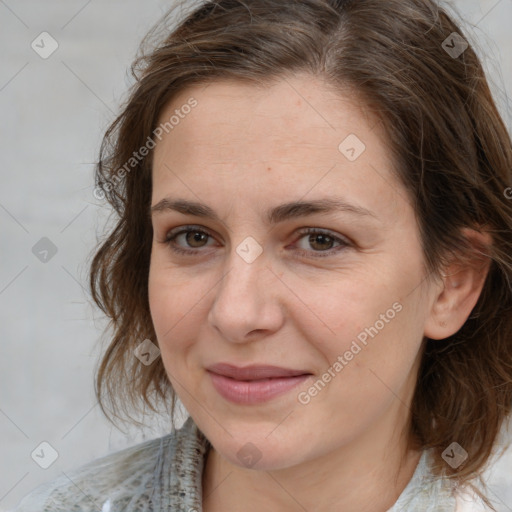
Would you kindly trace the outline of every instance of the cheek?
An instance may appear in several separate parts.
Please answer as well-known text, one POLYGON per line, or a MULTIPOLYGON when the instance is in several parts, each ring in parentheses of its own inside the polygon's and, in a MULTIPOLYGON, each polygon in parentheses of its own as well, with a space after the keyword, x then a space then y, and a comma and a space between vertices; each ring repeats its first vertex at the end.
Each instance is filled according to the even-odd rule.
MULTIPOLYGON (((386 319, 397 316, 396 312, 392 307, 399 293, 390 288, 389 283, 381 282, 376 282, 374 275, 365 275, 360 271, 356 280, 353 276, 340 276, 336 283, 331 278, 325 286, 315 286, 305 287, 304 283, 296 282, 293 288, 304 304, 298 305, 295 313, 301 311, 300 315, 294 316, 307 332, 307 338, 315 341, 317 348, 328 357, 332 363, 339 355, 350 349, 354 340, 364 343, 370 337, 366 330, 373 326, 377 320, 380 324, 379 315, 388 313, 386 319)), ((386 323, 384 330, 389 329, 386 323)))
POLYGON ((176 340, 183 339, 183 331, 185 325, 190 329, 189 320, 194 314, 193 299, 196 295, 190 282, 185 282, 180 276, 178 272, 151 263, 148 282, 148 294, 151 317, 162 353, 164 360, 166 353, 176 348, 176 340))
POLYGON ((185 289, 170 289, 162 279, 150 280, 149 295, 149 300, 151 316, 159 347, 162 362, 173 389, 179 394, 181 390, 178 384, 184 381, 181 373, 184 369, 184 364, 187 352, 187 340, 190 333, 184 333, 187 321, 183 307, 185 289), (181 302, 177 299, 178 295, 182 300, 181 302))
POLYGON ((389 271, 382 274, 380 280, 375 279, 375 275, 359 276, 359 280, 340 282, 340 288, 326 300, 311 294, 310 299, 315 306, 315 311, 329 329, 325 329, 319 321, 311 321, 307 327, 308 339, 313 340, 318 351, 322 353, 326 368, 319 369, 336 375, 334 388, 349 388, 357 396, 378 396, 386 386, 379 381, 379 377, 394 389, 400 386, 414 363, 420 349, 422 338, 424 317, 423 312, 424 305, 420 296, 416 292, 411 294, 410 277, 395 271, 394 278, 389 271), (320 332, 328 333, 321 337, 320 332))
POLYGON ((344 395, 343 401, 348 405, 347 410, 366 409, 370 411, 376 407, 392 401, 403 392, 407 393, 412 389, 414 373, 413 369, 418 360, 422 340, 421 319, 413 314, 417 306, 410 302, 404 303, 396 301, 391 308, 378 309, 376 315, 369 317, 366 325, 352 332, 352 336, 344 338, 339 344, 337 353, 330 355, 333 362, 340 355, 342 361, 338 359, 336 384, 331 391, 345 392, 350 389, 350 395, 344 395), (409 379, 411 384, 405 384, 409 379))
POLYGON ((194 277, 189 273, 171 266, 165 261, 160 261, 156 258, 151 262, 148 283, 148 294, 150 311, 153 324, 161 353, 162 362, 173 385, 178 385, 177 393, 179 390, 179 382, 191 382, 196 379, 195 375, 200 344, 196 342, 202 338, 201 332, 207 321, 210 297, 209 292, 213 286, 207 275, 200 275, 196 272, 194 277), (173 376, 177 378, 177 382, 173 382, 173 376))

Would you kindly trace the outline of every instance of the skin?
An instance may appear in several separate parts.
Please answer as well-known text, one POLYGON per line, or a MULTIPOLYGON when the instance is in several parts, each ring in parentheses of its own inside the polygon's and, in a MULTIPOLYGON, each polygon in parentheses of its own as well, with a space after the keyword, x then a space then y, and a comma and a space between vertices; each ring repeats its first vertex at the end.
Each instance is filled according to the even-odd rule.
MULTIPOLYGON (((478 300, 485 275, 482 269, 457 265, 447 268, 446 279, 426 279, 417 223, 405 190, 392 174, 393 163, 380 125, 353 95, 337 93, 317 78, 300 73, 265 88, 228 80, 187 88, 160 113, 163 122, 193 96, 199 104, 157 144, 154 152, 152 206, 167 196, 205 203, 218 213, 220 221, 169 211, 153 213, 154 238, 149 277, 149 301, 162 359, 172 386, 194 420, 212 444, 203 473, 203 509, 207 512, 225 510, 266 511, 385 511, 394 504, 412 476, 421 452, 407 448, 408 420, 424 335, 440 340, 458 331, 478 300), (235 405, 216 393, 205 367, 220 361, 238 365, 267 364, 305 370, 315 374, 300 387, 260 405, 235 405), (309 200, 336 196, 370 210, 375 216, 362 217, 343 211, 289 219, 273 227, 265 224, 265 212, 272 207, 294 200, 309 200), (357 335, 374 324, 397 302, 402 308, 307 405, 298 402, 298 393, 306 391, 346 352, 357 335), (211 236, 194 240, 194 228, 174 240, 176 246, 195 251, 195 255, 176 255, 165 241, 170 230, 189 225, 207 232, 211 236), (365 143, 367 149, 351 163, 337 147, 351 133, 365 143), (250 235, 264 251, 250 264, 235 250, 250 235), (340 242, 297 233, 300 228, 322 229, 351 244, 339 250, 340 242), (250 467, 237 457, 237 452, 250 441, 261 458, 250 467)), ((479 233, 467 230, 468 239, 481 240, 479 233)))

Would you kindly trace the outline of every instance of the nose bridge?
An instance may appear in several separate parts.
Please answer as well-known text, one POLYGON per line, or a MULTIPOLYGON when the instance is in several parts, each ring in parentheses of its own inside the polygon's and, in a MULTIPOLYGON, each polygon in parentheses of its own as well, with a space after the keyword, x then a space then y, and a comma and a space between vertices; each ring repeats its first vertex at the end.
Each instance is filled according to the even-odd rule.
POLYGON ((208 316, 210 324, 219 330, 225 339, 233 341, 245 341, 246 334, 255 330, 271 330, 278 327, 280 320, 279 306, 275 300, 275 286, 269 286, 269 280, 272 275, 271 271, 267 267, 268 261, 259 243, 253 237, 248 237, 233 248, 229 257, 227 270, 216 289, 215 297, 208 316))
POLYGON ((259 243, 253 239, 249 240, 246 239, 232 249, 229 259, 227 271, 220 283, 216 298, 216 303, 225 302, 227 306, 231 309, 237 306, 246 309, 250 314, 249 305, 255 307, 260 300, 259 296, 260 292, 258 283, 261 283, 263 274, 266 272, 266 258, 263 254, 263 250, 259 243))

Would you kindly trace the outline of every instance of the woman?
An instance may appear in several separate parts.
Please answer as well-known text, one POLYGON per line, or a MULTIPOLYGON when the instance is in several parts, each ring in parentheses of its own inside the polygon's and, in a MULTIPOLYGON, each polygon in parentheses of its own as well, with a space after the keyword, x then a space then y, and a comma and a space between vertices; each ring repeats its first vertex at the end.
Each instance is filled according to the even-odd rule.
POLYGON ((219 0, 201 4, 135 64, 137 80, 125 109, 106 133, 97 172, 97 194, 105 194, 119 216, 118 224, 96 254, 91 267, 91 287, 96 304, 112 319, 113 335, 97 375, 97 394, 107 415, 116 416, 167 403, 172 414, 177 396, 190 414, 181 430, 95 461, 28 496, 17 510, 290 511, 447 511, 494 510, 479 477, 496 449, 496 439, 512 405, 512 255, 511 141, 491 95, 480 62, 453 20, 433 0, 251 0, 219 0))

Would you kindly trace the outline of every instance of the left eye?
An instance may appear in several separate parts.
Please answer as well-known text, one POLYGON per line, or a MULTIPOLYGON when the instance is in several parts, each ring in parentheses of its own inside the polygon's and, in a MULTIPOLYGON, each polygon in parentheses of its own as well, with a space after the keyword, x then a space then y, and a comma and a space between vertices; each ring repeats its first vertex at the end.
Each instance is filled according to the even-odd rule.
MULTIPOLYGON (((351 244, 344 239, 333 235, 328 232, 316 229, 308 229, 301 232, 302 237, 298 240, 306 239, 308 244, 312 247, 318 248, 321 250, 313 250, 313 253, 317 253, 314 257, 322 257, 331 255, 331 254, 347 247, 351 244), (335 243, 339 244, 336 249, 331 246, 335 243), (325 253, 323 254, 317 254, 319 253, 325 253)), ((311 252, 309 251, 303 251, 302 249, 298 252, 311 252)))
MULTIPOLYGON (((309 228, 298 232, 302 236, 297 240, 307 239, 307 243, 314 249, 308 250, 299 247, 298 252, 305 255, 309 255, 313 254, 314 257, 323 257, 328 256, 351 245, 348 241, 323 230, 309 228), (338 247, 331 247, 337 242, 338 247)), ((201 247, 205 247, 209 238, 214 238, 208 232, 197 228, 190 227, 183 228, 178 231, 169 231, 164 242, 176 253, 193 255, 197 255, 201 247), (180 236, 184 236, 184 240, 190 249, 188 249, 178 246, 176 242, 180 236)))

